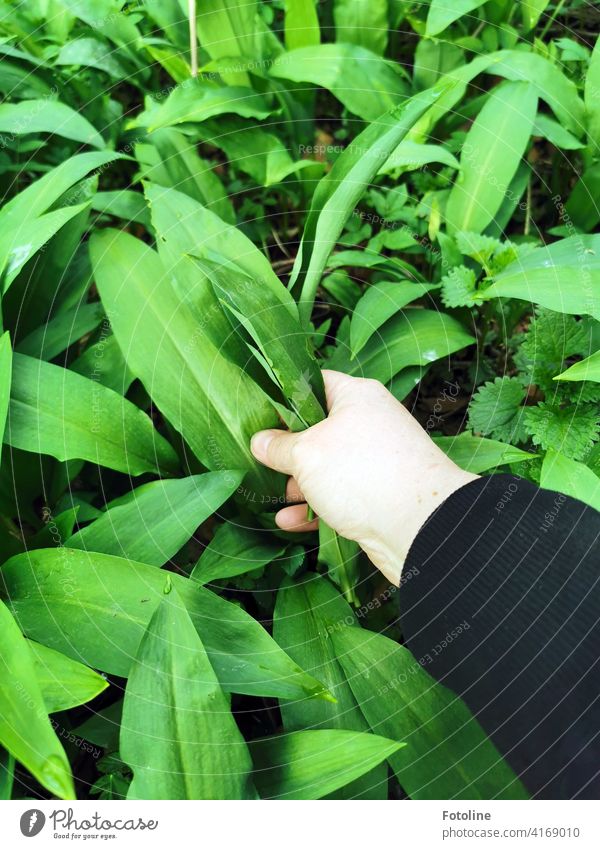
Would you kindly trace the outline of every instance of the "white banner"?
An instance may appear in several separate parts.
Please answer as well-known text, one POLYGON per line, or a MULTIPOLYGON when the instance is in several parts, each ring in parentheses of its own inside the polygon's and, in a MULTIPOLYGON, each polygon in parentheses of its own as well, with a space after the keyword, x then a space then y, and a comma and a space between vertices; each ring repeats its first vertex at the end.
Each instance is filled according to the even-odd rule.
POLYGON ((171 801, 135 802, 42 802, 30 801, 3 802, 0 808, 0 837, 2 846, 58 846, 68 844, 161 847, 166 849, 235 847, 237 843, 243 849, 301 849, 324 849, 328 847, 358 847, 372 849, 395 846, 451 847, 455 846, 524 847, 547 846, 597 849, 600 844, 599 805, 595 802, 345 802, 242 802, 220 801, 179 802, 171 801))

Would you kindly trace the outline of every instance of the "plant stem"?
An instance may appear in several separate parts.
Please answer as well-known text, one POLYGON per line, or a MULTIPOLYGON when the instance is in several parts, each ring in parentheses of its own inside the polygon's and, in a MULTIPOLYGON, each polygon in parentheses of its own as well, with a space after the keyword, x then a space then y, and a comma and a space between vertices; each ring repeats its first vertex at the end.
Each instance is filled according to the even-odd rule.
POLYGON ((196 12, 196 0, 188 0, 189 33, 190 43, 191 65, 191 73, 192 77, 198 77, 198 50, 197 35, 196 12))

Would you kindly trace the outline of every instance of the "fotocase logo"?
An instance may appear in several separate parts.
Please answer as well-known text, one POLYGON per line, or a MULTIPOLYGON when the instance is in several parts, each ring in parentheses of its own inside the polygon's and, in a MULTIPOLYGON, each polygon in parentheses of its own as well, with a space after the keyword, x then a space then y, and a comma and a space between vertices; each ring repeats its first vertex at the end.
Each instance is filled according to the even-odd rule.
POLYGON ((38 809, 30 809, 23 813, 20 820, 20 828, 23 835, 28 837, 32 837, 38 835, 44 827, 46 818, 43 812, 38 809))

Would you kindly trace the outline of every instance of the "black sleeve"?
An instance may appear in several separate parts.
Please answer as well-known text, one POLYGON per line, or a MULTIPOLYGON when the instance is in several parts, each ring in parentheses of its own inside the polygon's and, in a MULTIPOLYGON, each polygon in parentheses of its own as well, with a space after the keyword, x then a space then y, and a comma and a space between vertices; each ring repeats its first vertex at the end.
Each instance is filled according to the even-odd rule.
POLYGON ((412 544, 402 575, 400 594, 402 628, 407 647, 431 674, 462 697, 534 798, 600 798, 600 513, 573 498, 540 489, 519 477, 497 475, 478 479, 457 491, 430 517, 412 544))

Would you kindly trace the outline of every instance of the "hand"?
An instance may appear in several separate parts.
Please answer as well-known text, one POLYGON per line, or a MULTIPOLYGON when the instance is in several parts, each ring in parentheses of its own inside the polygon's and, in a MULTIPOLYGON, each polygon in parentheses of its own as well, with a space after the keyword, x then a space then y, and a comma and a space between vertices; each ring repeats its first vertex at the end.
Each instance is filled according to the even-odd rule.
POLYGON ((318 520, 307 521, 307 504, 341 536, 356 541, 391 583, 398 585, 403 565, 411 544, 427 518, 451 493, 478 477, 460 469, 436 446, 412 416, 378 381, 351 377, 335 371, 323 371, 329 418, 303 432, 293 433, 280 430, 265 430, 254 435, 251 446, 253 454, 261 463, 290 476, 286 492, 288 501, 297 502, 280 510, 276 516, 277 526, 286 531, 316 530, 318 520))

